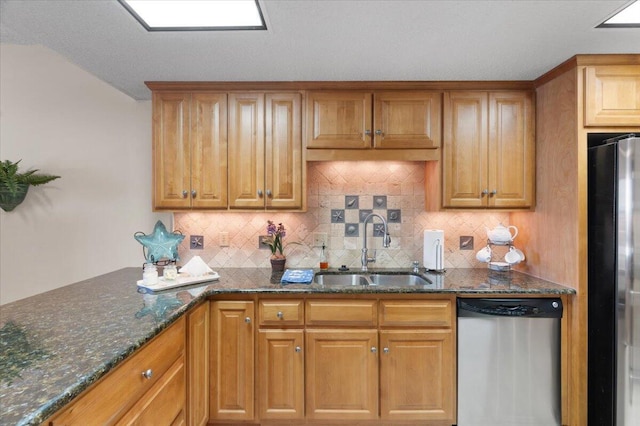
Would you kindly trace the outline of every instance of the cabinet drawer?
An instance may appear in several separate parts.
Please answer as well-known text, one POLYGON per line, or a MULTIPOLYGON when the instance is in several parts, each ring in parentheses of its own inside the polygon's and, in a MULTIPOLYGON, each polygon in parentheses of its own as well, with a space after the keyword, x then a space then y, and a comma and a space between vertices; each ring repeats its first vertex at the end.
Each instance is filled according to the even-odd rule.
POLYGON ((283 326, 286 325, 304 325, 304 306, 302 300, 260 300, 258 311, 259 324, 268 326, 275 325, 283 326))
POLYGON ((156 383, 162 378, 176 360, 184 355, 185 318, 183 317, 161 334, 148 343, 140 350, 98 382, 91 388, 54 417, 50 423, 51 426, 79 424, 112 424, 122 416, 129 408, 133 404, 156 383), (152 369, 152 376, 148 379, 142 376, 142 372, 152 369))
POLYGON ((186 392, 184 360, 180 358, 163 377, 127 412, 125 416, 118 421, 117 426, 134 425, 174 425, 185 424, 184 419, 185 398, 186 392))
POLYGON ((451 300, 437 299, 439 300, 426 300, 406 301, 402 300, 394 301, 382 301, 380 309, 380 326, 409 326, 432 327, 451 327, 452 323, 452 304, 451 300))
POLYGON ((322 300, 308 300, 306 303, 306 325, 311 326, 323 326, 327 325, 338 326, 375 326, 377 323, 377 302, 373 300, 351 301, 342 301, 336 300, 332 301, 322 300))

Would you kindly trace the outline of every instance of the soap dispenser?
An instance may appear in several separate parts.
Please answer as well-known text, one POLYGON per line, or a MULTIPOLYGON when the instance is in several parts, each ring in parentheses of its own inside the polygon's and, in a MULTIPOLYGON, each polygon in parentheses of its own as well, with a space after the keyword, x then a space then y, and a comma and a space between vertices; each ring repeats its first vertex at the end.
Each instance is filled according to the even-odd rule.
POLYGON ((326 247, 324 243, 323 243, 321 251, 320 262, 320 269, 325 270, 329 268, 328 257, 327 259, 326 250, 325 252, 326 247))

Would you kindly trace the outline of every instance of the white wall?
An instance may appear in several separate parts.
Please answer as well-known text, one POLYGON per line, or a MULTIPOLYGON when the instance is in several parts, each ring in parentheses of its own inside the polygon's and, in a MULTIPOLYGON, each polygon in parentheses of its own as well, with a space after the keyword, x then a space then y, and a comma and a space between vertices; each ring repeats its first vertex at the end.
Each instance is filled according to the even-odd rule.
POLYGON ((144 260, 140 244, 132 237, 136 231, 151 232, 156 220, 162 219, 167 226, 171 227, 171 215, 151 212, 151 102, 137 102, 45 47, 2 44, 0 48, 0 160, 22 160, 21 164, 25 169, 34 168, 63 177, 44 186, 31 187, 25 201, 12 212, 0 211, 0 305, 127 266, 140 266, 144 260))

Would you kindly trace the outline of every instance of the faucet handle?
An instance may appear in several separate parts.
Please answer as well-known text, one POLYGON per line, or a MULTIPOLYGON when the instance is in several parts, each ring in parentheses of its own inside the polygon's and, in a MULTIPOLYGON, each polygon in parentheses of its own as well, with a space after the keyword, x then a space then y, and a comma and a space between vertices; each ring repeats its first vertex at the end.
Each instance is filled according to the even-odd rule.
POLYGON ((390 247, 391 242, 391 238, 389 233, 385 233, 385 234, 383 237, 383 247, 387 248, 390 247))
POLYGON ((420 264, 419 261, 413 261, 412 263, 413 271, 414 273, 418 273, 420 268, 420 264))

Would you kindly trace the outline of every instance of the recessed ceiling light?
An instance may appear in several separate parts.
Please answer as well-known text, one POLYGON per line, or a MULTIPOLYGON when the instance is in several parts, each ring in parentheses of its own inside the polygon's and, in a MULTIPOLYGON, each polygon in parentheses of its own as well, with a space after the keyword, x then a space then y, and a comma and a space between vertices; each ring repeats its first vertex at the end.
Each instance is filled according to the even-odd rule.
POLYGON ((149 31, 196 31, 219 30, 265 30, 266 26, 257 0, 117 0, 149 31))
POLYGON ((598 26, 599 27, 609 27, 626 28, 624 27, 640 28, 640 2, 635 1, 628 5, 598 26))

